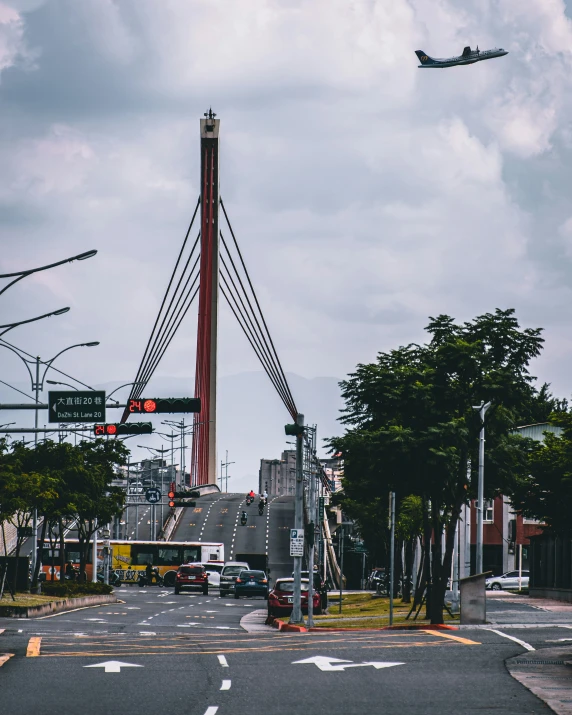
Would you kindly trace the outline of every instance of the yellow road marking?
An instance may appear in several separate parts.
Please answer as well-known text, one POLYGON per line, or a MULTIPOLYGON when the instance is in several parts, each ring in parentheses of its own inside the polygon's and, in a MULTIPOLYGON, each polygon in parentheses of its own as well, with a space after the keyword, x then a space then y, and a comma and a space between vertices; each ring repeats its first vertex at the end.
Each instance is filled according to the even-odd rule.
POLYGON ((444 638, 453 640, 460 643, 467 645, 480 645, 482 643, 471 640, 457 636, 452 635, 452 634, 437 630, 424 630, 425 633, 444 638))
POLYGON ((42 638, 40 637, 31 637, 28 643, 26 654, 26 657, 38 657, 40 654, 40 649, 42 638))
POLYGON ((0 667, 10 659, 15 654, 9 653, 5 653, 7 654, 0 654, 0 667))

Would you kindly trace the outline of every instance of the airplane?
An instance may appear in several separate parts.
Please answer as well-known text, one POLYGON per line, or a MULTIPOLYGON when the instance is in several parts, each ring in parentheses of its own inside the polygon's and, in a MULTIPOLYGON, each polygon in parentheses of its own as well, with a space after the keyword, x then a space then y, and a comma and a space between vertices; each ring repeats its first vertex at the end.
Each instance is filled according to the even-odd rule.
POLYGON ((470 46, 465 47, 461 56, 445 59, 435 59, 429 56, 423 50, 417 50, 416 53, 421 63, 418 68, 443 68, 461 65, 466 65, 475 63, 479 61, 500 57, 509 53, 501 48, 496 48, 484 51, 480 51, 477 45, 476 50, 471 50, 470 46))

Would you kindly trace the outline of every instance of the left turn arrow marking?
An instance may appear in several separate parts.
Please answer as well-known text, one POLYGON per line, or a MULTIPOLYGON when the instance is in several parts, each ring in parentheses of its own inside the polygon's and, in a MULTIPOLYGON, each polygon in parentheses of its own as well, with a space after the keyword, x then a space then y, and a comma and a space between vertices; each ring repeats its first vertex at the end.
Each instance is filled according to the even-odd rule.
POLYGON ((82 667, 87 668, 104 668, 104 672, 109 673, 120 672, 121 668, 132 667, 144 667, 144 666, 117 661, 107 661, 102 663, 85 666, 82 667))

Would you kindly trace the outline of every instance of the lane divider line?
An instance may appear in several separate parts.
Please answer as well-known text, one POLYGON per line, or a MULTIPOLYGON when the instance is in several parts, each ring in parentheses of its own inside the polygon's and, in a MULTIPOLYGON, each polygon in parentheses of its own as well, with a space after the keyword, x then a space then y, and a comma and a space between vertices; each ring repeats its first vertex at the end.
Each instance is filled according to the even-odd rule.
POLYGON ((230 690, 231 686, 231 680, 223 680, 222 683, 220 690, 223 691, 225 691, 230 690))
POLYGON ((40 637, 31 637, 28 643, 26 654, 26 657, 38 657, 40 654, 41 640, 43 639, 40 637))
POLYGON ((10 653, 5 653, 7 654, 0 654, 0 667, 6 663, 14 654, 10 653))
POLYGON ((500 636, 508 639, 517 643, 527 650, 530 651, 535 651, 536 649, 526 642, 522 640, 508 634, 502 632, 498 630, 490 628, 487 628, 482 630, 488 630, 500 636))
POLYGON ((205 714, 203 715, 214 715, 216 714, 218 710, 218 706, 209 706, 205 712, 205 714))
POLYGON ((228 663, 225 656, 223 655, 218 655, 218 660, 221 666, 224 667, 229 667, 228 663))

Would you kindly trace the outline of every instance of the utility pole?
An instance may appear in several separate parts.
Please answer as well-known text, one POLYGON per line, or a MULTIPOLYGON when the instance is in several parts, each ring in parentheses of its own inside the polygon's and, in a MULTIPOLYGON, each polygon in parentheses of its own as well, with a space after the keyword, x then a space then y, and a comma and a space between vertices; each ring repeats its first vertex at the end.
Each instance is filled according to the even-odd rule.
MULTIPOLYGON (((315 551, 316 525, 316 484, 315 480, 317 476, 314 471, 316 464, 312 464, 310 471, 309 507, 310 521, 308 525, 309 533, 309 538, 308 542, 309 548, 309 557, 308 561, 309 577, 308 600, 308 618, 307 623, 308 627, 314 627, 313 614, 313 603, 314 583, 313 579, 315 551)), ((312 455, 314 462, 315 460, 315 455, 312 455)))
POLYGON ((491 405, 490 401, 485 404, 483 401, 480 406, 473 406, 473 409, 479 410, 481 422, 481 427, 479 439, 478 487, 477 514, 476 556, 476 573, 480 575, 483 571, 483 530, 484 508, 484 459, 485 437, 485 416, 487 411, 491 405))
MULTIPOLYGON (((296 481, 295 504, 295 521, 294 528, 302 530, 304 525, 303 520, 303 455, 304 433, 303 429, 296 435, 296 481)), ((293 624, 304 624, 301 603, 301 584, 302 556, 294 556, 294 580, 293 607, 291 616, 289 622, 293 624)), ((304 416, 298 413, 296 423, 300 429, 304 426, 304 416)))
POLYGON ((395 535, 395 492, 390 492, 389 500, 390 522, 390 563, 389 586, 389 626, 393 625, 393 607, 394 585, 394 579, 395 535))
POLYGON ((344 528, 343 523, 340 527, 339 547, 340 557, 339 586, 339 614, 343 613, 342 612, 343 585, 343 578, 344 556, 344 528))

